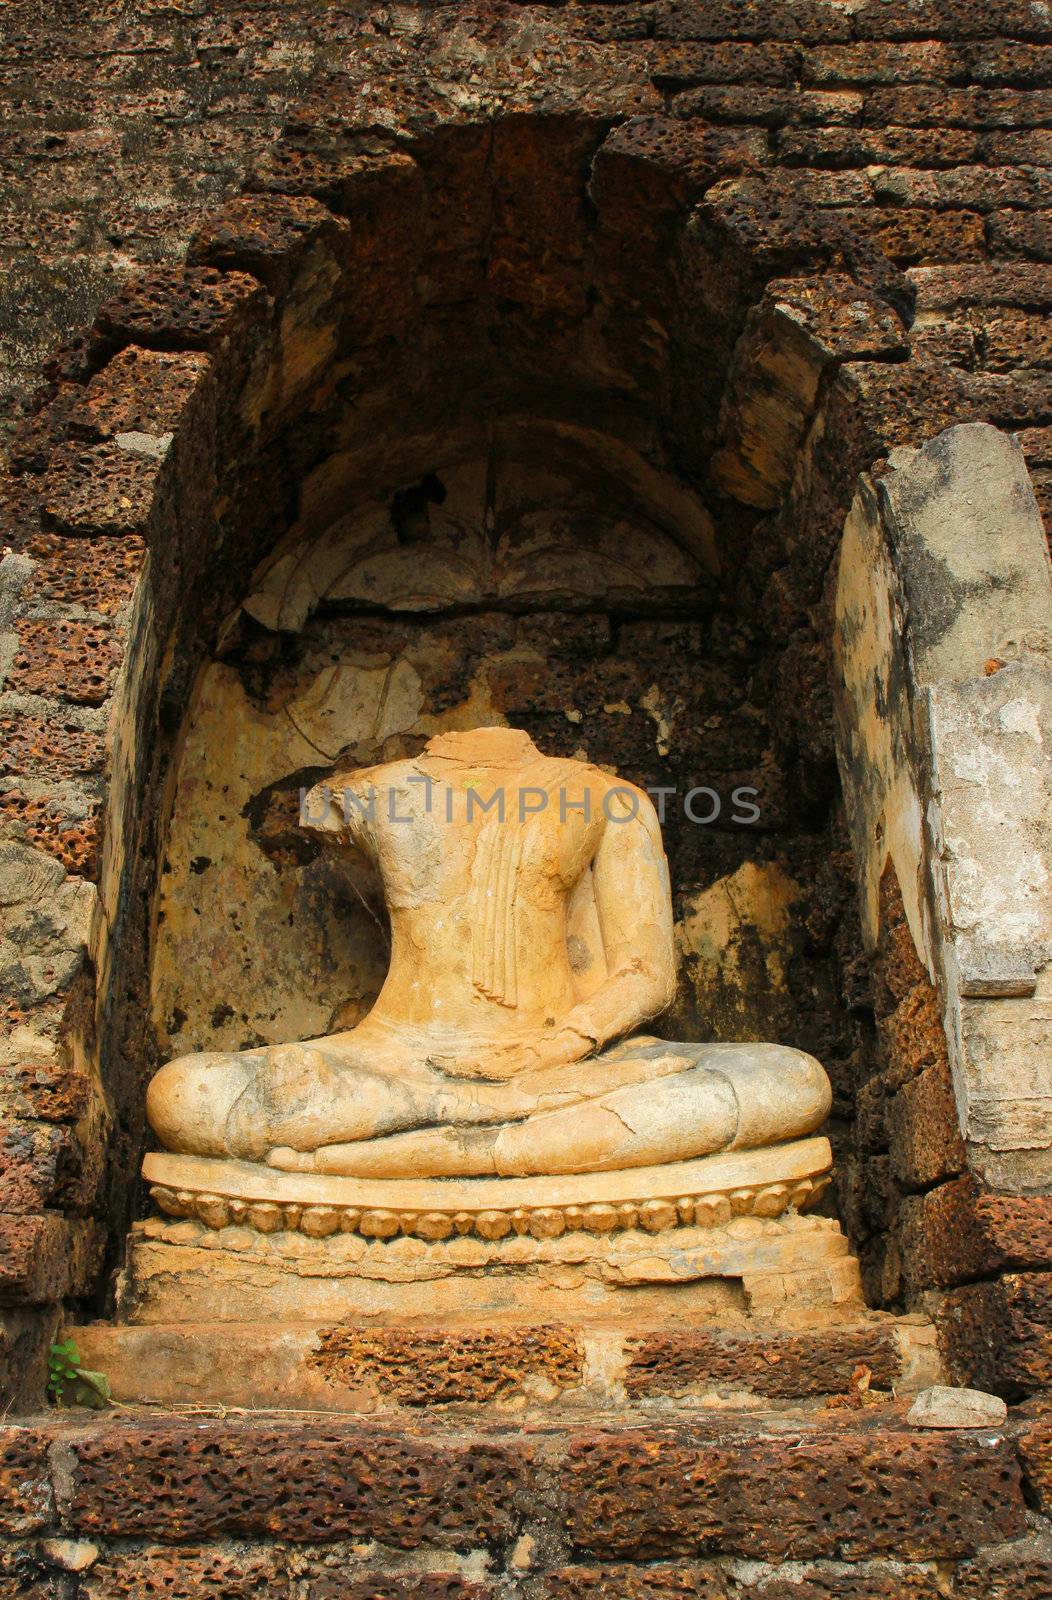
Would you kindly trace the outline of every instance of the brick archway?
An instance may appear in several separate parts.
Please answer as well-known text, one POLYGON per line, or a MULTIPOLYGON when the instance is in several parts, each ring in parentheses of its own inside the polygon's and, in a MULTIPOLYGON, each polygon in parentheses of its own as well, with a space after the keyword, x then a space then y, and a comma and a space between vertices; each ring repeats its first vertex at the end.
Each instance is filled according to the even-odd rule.
POLYGON ((7 1302, 38 1308, 26 1324, 44 1328, 61 1298, 92 1294, 127 1213, 142 1130, 148 944, 172 753, 198 663, 255 565, 299 512, 300 485, 314 473, 320 500, 382 466, 393 439, 517 410, 556 421, 588 419, 652 470, 716 509, 722 566, 732 568, 759 611, 795 693, 784 706, 784 738, 827 795, 833 759, 828 675, 830 570, 856 481, 891 449, 970 416, 1018 427, 1032 418, 1025 395, 993 380, 975 382, 931 355, 934 327, 986 284, 987 303, 1025 310, 1038 292, 1028 267, 925 268, 911 278, 867 236, 866 216, 844 205, 837 173, 772 166, 768 139, 667 107, 655 85, 675 70, 668 60, 622 79, 560 89, 548 109, 520 105, 511 91, 480 121, 425 115, 412 102, 380 133, 361 107, 316 97, 258 164, 243 194, 200 225, 183 264, 132 277, 51 367, 49 391, 15 443, 8 507, 9 755, 3 799, 14 877, 34 871, 62 911, 39 930, 23 990, 7 1000, 7 1075, 23 1122, 9 1158, 16 1200, 4 1217, 11 1250, 7 1302), (344 462, 328 485, 322 467, 344 462))

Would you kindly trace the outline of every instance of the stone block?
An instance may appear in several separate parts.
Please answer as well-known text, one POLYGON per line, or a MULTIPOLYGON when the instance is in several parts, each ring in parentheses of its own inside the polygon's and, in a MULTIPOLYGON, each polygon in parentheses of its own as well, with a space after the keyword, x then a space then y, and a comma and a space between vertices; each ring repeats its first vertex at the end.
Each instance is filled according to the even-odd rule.
POLYGON ((162 266, 129 281, 99 308, 95 325, 102 335, 117 344, 138 344, 151 348, 207 351, 265 316, 270 298, 256 279, 242 272, 223 273, 207 267, 162 266))
POLYGON ((68 1524, 78 1534, 188 1542, 223 1534, 243 1538, 266 1536, 307 1544, 338 1538, 372 1540, 401 1550, 427 1544, 443 1549, 468 1549, 515 1536, 518 1502, 527 1480, 529 1455, 521 1440, 501 1442, 460 1435, 420 1437, 338 1424, 264 1423, 251 1427, 213 1420, 150 1422, 91 1433, 70 1440, 68 1524))
POLYGON ((1052 1595, 1052 1541, 1047 1533, 1041 1533, 988 1550, 958 1567, 954 1592, 955 1600, 1018 1600, 1022 1595, 1031 1600, 1049 1600, 1052 1595))
POLYGON ((929 1567, 908 1567, 899 1561, 889 1560, 884 1562, 867 1562, 849 1566, 839 1563, 794 1565, 792 1578, 780 1577, 776 1567, 754 1583, 746 1583, 734 1600, 940 1600, 945 1591, 937 1574, 929 1567))
MULTIPOLYGON (((882 1016, 878 1024, 878 1034, 887 1064, 885 1082, 889 1091, 897 1092, 929 1068, 939 1070, 947 1061, 947 1047, 938 994, 920 965, 908 926, 885 942, 879 963, 881 984, 890 994, 892 985, 909 980, 900 959, 908 966, 908 953, 903 949, 908 939, 913 955, 913 981, 896 1005, 882 1016)), ((929 1091, 934 1089, 935 1079, 929 1082, 929 1091)))
POLYGON ((399 1574, 355 1569, 349 1570, 327 1570, 317 1562, 310 1562, 306 1593, 307 1600, 495 1600, 499 1591, 489 1584, 469 1580, 455 1573, 433 1570, 420 1573, 399 1574))
POLYGON ((171 435, 165 435, 156 452, 147 454, 127 441, 153 436, 129 434, 94 445, 72 444, 59 446, 53 453, 41 486, 41 516, 45 527, 70 535, 118 537, 143 533, 149 523, 157 479, 171 435))
POLYGON ((1015 165, 1032 163, 1036 166, 1046 167, 1052 164, 1052 129, 1031 129, 1020 132, 1005 132, 997 131, 985 134, 980 141, 980 157, 993 165, 1015 165))
POLYGON ((812 1330, 798 1335, 773 1330, 746 1338, 730 1333, 690 1331, 630 1335, 626 1349, 625 1393, 634 1398, 682 1393, 701 1388, 744 1390, 774 1398, 847 1393, 858 1366, 869 1368, 873 1389, 891 1389, 902 1376, 902 1356, 894 1331, 869 1324, 852 1331, 812 1330))
POLYGON ((907 1190, 924 1189, 962 1171, 966 1163, 966 1150, 958 1127, 958 1112, 947 1060, 944 1054, 904 1083, 888 1103, 888 1124, 892 1170, 898 1183, 907 1190))
POLYGON ((84 1294, 92 1285, 101 1264, 103 1237, 96 1223, 89 1221, 71 1221, 54 1212, 37 1215, 0 1213, 0 1305, 37 1305, 60 1301, 66 1294, 84 1294))
POLYGON ((827 127, 781 129, 777 136, 778 155, 787 165, 820 168, 855 168, 878 164, 954 168, 962 163, 973 162, 980 156, 980 136, 972 130, 865 126, 861 128, 827 127))
POLYGON ((1019 1446, 1024 1475, 1024 1483, 1036 1508, 1045 1516, 1052 1514, 1052 1420, 1043 1409, 1040 1415, 1025 1429, 1020 1438, 1019 1446))
POLYGON ((1010 85, 1017 87, 1052 87, 1052 63, 1046 43, 1040 44, 1021 43, 1006 39, 996 39, 984 44, 971 52, 970 69, 974 81, 985 84, 1010 85))
POLYGON ((87 541, 71 535, 43 531, 34 535, 27 548, 35 563, 26 584, 25 597, 26 606, 57 607, 82 606, 103 616, 112 616, 126 605, 132 594, 146 555, 146 539, 136 534, 94 535, 87 541))
POLYGON ((50 1206, 60 1206, 73 1200, 83 1165, 83 1151, 72 1128, 60 1124, 13 1119, 0 1130, 0 1213, 31 1213, 43 1211, 50 1206))
POLYGON ((36 783, 44 782, 57 787, 73 776, 100 775, 105 769, 107 757, 104 735, 98 730, 77 727, 70 722, 60 728, 48 718, 26 713, 0 715, 0 779, 28 778, 36 783))
POLYGON ((911 0, 864 0, 853 15, 854 28, 858 38, 902 40, 921 38, 986 39, 1004 35, 1026 38, 1042 38, 1043 20, 1039 11, 1026 0, 995 0, 990 4, 977 4, 975 0, 935 0, 920 7, 911 0))
POLYGON ((76 393, 76 399, 66 408, 69 431, 84 440, 100 441, 135 433, 159 441, 175 433, 196 393, 212 368, 208 357, 202 353, 147 349, 131 344, 120 351, 76 393))
POLYGON ((821 374, 833 361, 892 354, 903 347, 902 327, 894 313, 870 291, 843 274, 831 274, 821 279, 781 280, 769 284, 762 303, 751 313, 733 354, 721 411, 719 445, 713 464, 714 478, 724 491, 747 504, 768 509, 778 504, 791 478, 804 429, 810 422, 821 374))
POLYGON ((57 1333, 58 1312, 52 1307, 8 1308, 0 1312, 0 1411, 17 1415, 32 1412, 40 1408, 47 1383, 49 1348, 57 1333))
POLYGON ((953 1380, 997 1393, 1010 1399, 1045 1389, 1052 1383, 1052 1274, 1041 1272, 1008 1273, 994 1281, 968 1284, 950 1291, 941 1302, 935 1317, 943 1360, 953 1380))
POLYGON ((907 275, 914 288, 918 312, 956 308, 1003 306, 1042 312, 1052 294, 1052 266, 1026 263, 970 263, 967 267, 958 265, 912 268, 907 275))
POLYGON ((850 90, 831 91, 749 87, 723 84, 685 90, 674 97, 671 107, 673 115, 701 119, 716 123, 745 123, 774 128, 817 125, 822 128, 859 124, 862 120, 863 94, 850 90))
POLYGON ((987 221, 987 234, 991 255, 1003 257, 1021 257, 1046 262, 1052 259, 1052 245, 1049 240, 1048 209, 1033 215, 1012 210, 994 213, 987 221))
POLYGON ((737 42, 730 43, 658 43, 651 55, 649 69, 651 79, 663 93, 705 84, 746 83, 753 85, 786 85, 794 82, 797 51, 793 46, 775 42, 753 43, 737 42))
POLYGON ((902 1213, 904 1234, 903 1247, 911 1279, 916 1286, 945 1288, 1007 1270, 1052 1269, 1052 1196, 1015 1196, 984 1193, 971 1177, 963 1177, 906 1202, 902 1213))
POLYGON ((339 1327, 321 1330, 317 1348, 308 1363, 330 1382, 342 1387, 374 1388, 388 1404, 403 1406, 494 1402, 537 1390, 576 1388, 583 1382, 584 1353, 581 1342, 572 1329, 548 1326, 487 1330, 379 1330, 375 1332, 339 1327))
POLYGON ((901 266, 970 260, 985 250, 986 231, 983 217, 974 211, 945 209, 936 212, 916 207, 867 207, 846 207, 841 213, 842 219, 861 236, 871 239, 892 260, 901 266))
POLYGON ((102 619, 92 622, 63 619, 20 622, 18 633, 18 646, 8 681, 9 688, 21 693, 51 696, 84 705, 99 706, 110 696, 123 655, 123 639, 110 623, 102 619))
POLYGON ((43 1531, 53 1522, 55 1507, 49 1467, 48 1451, 52 1436, 49 1430, 9 1423, 0 1426, 0 1528, 6 1535, 23 1535, 43 1531))
POLYGON ((1024 1532, 1025 1516, 1018 1466, 1010 1441, 986 1434, 965 1438, 859 1425, 813 1434, 788 1431, 751 1440, 701 1429, 585 1435, 572 1441, 564 1470, 569 1538, 580 1552, 638 1560, 662 1559, 679 1554, 731 1554, 759 1560, 835 1557, 856 1561, 889 1554, 903 1560, 948 1559, 973 1554, 980 1546, 1024 1532))
POLYGON ((850 18, 831 0, 810 0, 789 4, 782 0, 717 0, 702 7, 690 0, 661 0, 655 8, 655 33, 658 38, 681 38, 719 41, 735 39, 752 40, 783 39, 795 42, 845 40, 851 37, 850 18))
POLYGON ((886 83, 897 84, 924 82, 967 82, 968 62, 964 51, 953 45, 926 40, 918 43, 899 44, 862 43, 819 46, 806 52, 802 64, 802 82, 808 87, 861 86, 886 83))
POLYGON ((539 1592, 544 1600, 626 1600, 673 1600, 677 1597, 690 1597, 694 1600, 728 1600, 727 1574, 713 1564, 677 1564, 662 1562, 644 1566, 621 1564, 596 1566, 578 1565, 561 1568, 547 1575, 539 1592))
POLYGON ((218 1543, 208 1546, 153 1547, 107 1551, 81 1576, 77 1600, 151 1600, 161 1594, 168 1600, 253 1600, 282 1593, 287 1583, 285 1555, 279 1546, 256 1547, 218 1543))
POLYGON ((874 89, 866 96, 866 119, 870 124, 933 127, 944 126, 985 129, 1043 127, 1052 115, 1052 96, 1045 90, 1019 91, 1011 89, 947 88, 932 86, 874 89))
MULTIPOLYGON (((10 837, 54 858, 69 874, 91 879, 96 874, 101 840, 101 800, 71 797, 68 783, 61 797, 29 795, 20 787, 0 788, 0 813, 10 837)), ((60 970, 52 987, 55 992, 66 989, 69 975, 60 970)))

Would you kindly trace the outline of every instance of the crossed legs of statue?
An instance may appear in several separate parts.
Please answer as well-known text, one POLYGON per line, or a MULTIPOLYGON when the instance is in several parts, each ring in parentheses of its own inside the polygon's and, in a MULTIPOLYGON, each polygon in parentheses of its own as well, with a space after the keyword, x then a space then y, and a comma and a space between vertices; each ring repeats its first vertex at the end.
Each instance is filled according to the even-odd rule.
POLYGON ((776 1045, 680 1044, 636 1036, 591 1058, 558 1067, 528 1070, 501 1084, 449 1077, 412 1052, 378 1070, 355 1063, 354 1034, 232 1055, 198 1055, 173 1062, 158 1074, 149 1090, 149 1121, 168 1148, 194 1154, 262 1160, 282 1169, 366 1177, 527 1175, 600 1171, 696 1158, 730 1148, 753 1148, 799 1138, 815 1130, 829 1113, 829 1083, 819 1063, 798 1050, 776 1045))

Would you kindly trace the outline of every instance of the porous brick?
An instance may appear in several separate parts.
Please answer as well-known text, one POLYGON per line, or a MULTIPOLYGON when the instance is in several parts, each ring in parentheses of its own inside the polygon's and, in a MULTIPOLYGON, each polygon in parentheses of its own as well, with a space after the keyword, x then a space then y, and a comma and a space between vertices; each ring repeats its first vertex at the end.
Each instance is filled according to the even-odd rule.
POLYGON ((867 167, 873 164, 902 164, 920 169, 950 167, 975 161, 980 154, 981 138, 974 130, 951 128, 921 128, 892 126, 840 127, 819 126, 815 128, 782 128, 776 137, 779 160, 790 166, 841 168, 867 167))
POLYGON ((1052 119, 1052 94, 1046 91, 1019 91, 1010 89, 946 88, 922 85, 905 88, 881 88, 872 90, 866 97, 865 120, 874 126, 891 125, 930 127, 994 128, 1021 129, 1047 127, 1052 119))
POLYGON ((910 44, 876 44, 871 42, 817 47, 803 53, 802 81, 806 86, 820 87, 843 86, 856 87, 887 83, 897 85, 928 82, 967 82, 970 66, 962 48, 932 41, 910 44))
POLYGON ((992 263, 987 265, 941 266, 910 269, 908 276, 916 292, 918 311, 971 307, 999 306, 1042 311, 1052 296, 1052 266, 1025 263, 992 263))
POLYGON ((284 1552, 278 1547, 257 1547, 219 1543, 212 1546, 149 1547, 142 1549, 108 1551, 81 1576, 78 1600, 153 1600, 161 1595, 167 1600, 250 1600, 285 1592, 287 1582, 280 1584, 285 1570, 284 1552))
POLYGON ((663 1562, 644 1566, 617 1564, 599 1566, 577 1565, 562 1568, 546 1576, 541 1592, 544 1600, 614 1600, 671 1600, 680 1597, 690 1597, 694 1600, 729 1600, 728 1576, 713 1564, 675 1564, 663 1562))
POLYGON ((26 608, 59 606, 65 607, 80 606, 104 616, 112 616, 124 606, 131 597, 145 558, 145 539, 135 534, 116 536, 94 535, 88 540, 57 533, 37 532, 27 543, 27 553, 37 562, 28 578, 23 592, 26 608))
POLYGON ((1026 1521, 1018 1465, 1011 1445, 1000 1438, 943 1436, 860 1426, 810 1436, 789 1431, 744 1441, 697 1429, 663 1433, 645 1430, 580 1437, 571 1444, 564 1475, 569 1537, 579 1551, 638 1560, 667 1558, 677 1554, 732 1554, 759 1559, 834 1557, 853 1560, 893 1554, 908 1561, 969 1555, 980 1546, 1022 1533, 1026 1521))
POLYGON ((0 789, 0 815, 10 836, 52 854, 72 874, 92 878, 96 875, 101 844, 101 801, 86 799, 83 805, 72 808, 58 798, 29 795, 17 786, 0 789))
POLYGON ((38 1532, 48 1527, 54 1517, 54 1500, 48 1458, 50 1435, 47 1430, 13 1424, 0 1425, 0 1530, 9 1535, 22 1535, 38 1532))
POLYGON ((71 1527, 88 1534, 168 1540, 198 1540, 216 1535, 278 1537, 302 1544, 349 1536, 410 1550, 426 1542, 442 1548, 468 1548, 509 1538, 515 1526, 515 1504, 524 1484, 524 1447, 484 1442, 475 1437, 420 1438, 349 1426, 323 1426, 289 1422, 246 1428, 215 1421, 195 1424, 174 1421, 111 1430, 74 1441, 69 1516, 71 1527))
POLYGON ((109 441, 96 445, 66 445, 54 450, 41 487, 41 515, 44 526, 67 534, 119 536, 143 532, 149 520, 157 478, 162 466, 162 457, 145 455, 109 441))
POLYGON ((970 74, 976 82, 986 85, 1044 88, 1052 87, 1052 51, 1047 40, 1040 44, 1029 44, 1000 39, 985 42, 970 52, 970 74))
POLYGON ((987 219, 986 229, 990 255, 1000 257, 1019 257, 1048 262, 1052 257, 1052 222, 1048 210, 1032 214, 1011 210, 996 212, 987 219))
POLYGON ((18 646, 8 679, 8 687, 23 693, 41 695, 85 705, 101 705, 110 695, 123 655, 123 642, 110 623, 101 619, 91 622, 62 619, 21 622, 18 629, 18 646))
POLYGON ((674 91, 698 85, 730 83, 745 83, 764 86, 788 84, 794 81, 798 51, 792 46, 774 43, 752 44, 737 41, 733 43, 679 44, 659 44, 649 57, 649 74, 660 89, 674 91))
POLYGON ((306 1600, 496 1600, 498 1591, 487 1583, 471 1581, 451 1572, 427 1571, 416 1575, 358 1571, 320 1570, 316 1563, 311 1563, 311 1575, 307 1581, 306 1600))
POLYGON ((102 734, 38 715, 9 715, 0 715, 0 782, 19 776, 31 775, 35 780, 54 783, 64 782, 72 775, 102 774, 106 763, 105 741, 102 734))
POLYGON ((128 282, 99 308, 95 325, 104 336, 118 343, 137 343, 156 349, 183 350, 209 350, 265 315, 269 302, 265 291, 255 278, 240 272, 222 273, 209 267, 160 267, 128 282))
POLYGON ((685 1330, 629 1339, 626 1349, 628 1361, 624 1382, 630 1396, 673 1394, 694 1388, 718 1387, 749 1390, 771 1397, 783 1398, 847 1393, 859 1366, 868 1368, 873 1389, 890 1389, 901 1372, 901 1356, 893 1334, 874 1325, 854 1331, 836 1332, 821 1329, 799 1335, 775 1331, 745 1337, 685 1330))
POLYGON ((83 1153, 73 1131, 69 1127, 58 1124, 11 1119, 0 1131, 0 1212, 32 1214, 70 1201, 82 1166, 83 1153))
POLYGON ((340 1327, 321 1330, 311 1364, 336 1386, 372 1385, 395 1404, 413 1406, 461 1402, 482 1404, 525 1392, 538 1381, 560 1388, 575 1387, 583 1381, 583 1352, 578 1338, 572 1330, 548 1324, 539 1328, 479 1330, 362 1331, 340 1327))
POLYGON ((939 1343, 946 1367, 954 1381, 1014 1398, 1048 1388, 1052 1382, 1052 1272, 1010 1272, 992 1281, 968 1284, 947 1292, 935 1314, 939 1343))
POLYGON ((923 1189, 963 1170, 966 1157, 949 1065, 943 1051, 937 1049, 933 1060, 918 1073, 906 1080, 888 1102, 887 1119, 892 1169, 897 1181, 906 1189, 923 1189))
POLYGON ((692 0, 660 0, 653 13, 656 37, 668 37, 711 40, 738 39, 803 41, 846 40, 852 36, 849 16, 832 0, 720 0, 700 6, 692 0))
POLYGON ((1047 27, 1042 5, 1031 0, 992 0, 988 4, 978 0, 865 0, 853 13, 853 30, 859 38, 904 40, 921 38, 968 39, 986 39, 1000 36, 1044 39, 1047 27))
POLYGON ((863 98, 860 93, 849 90, 828 91, 769 88, 759 89, 733 85, 718 85, 686 90, 675 96, 671 108, 674 115, 699 118, 718 123, 752 123, 772 128, 801 125, 814 125, 823 128, 857 124, 862 120, 863 98))
POLYGON ((83 388, 76 386, 75 396, 66 407, 67 426, 74 436, 93 441, 109 439, 119 434, 138 433, 159 439, 177 430, 193 398, 209 372, 212 364, 204 353, 156 350, 130 345, 119 351, 83 388))

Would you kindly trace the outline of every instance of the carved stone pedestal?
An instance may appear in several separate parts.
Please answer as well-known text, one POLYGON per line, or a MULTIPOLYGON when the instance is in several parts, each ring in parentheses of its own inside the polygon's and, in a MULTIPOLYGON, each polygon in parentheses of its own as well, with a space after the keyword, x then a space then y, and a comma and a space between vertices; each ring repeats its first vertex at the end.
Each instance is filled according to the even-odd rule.
POLYGON ((827 1140, 815 1138, 760 1150, 607 1173, 524 1179, 367 1180, 285 1173, 250 1164, 162 1154, 148 1156, 144 1171, 162 1216, 136 1227, 119 1302, 123 1320, 138 1322, 302 1320, 381 1321, 513 1319, 520 1322, 600 1316, 740 1320, 757 1312, 797 1323, 827 1318, 832 1308, 858 1303, 858 1271, 836 1222, 800 1214, 827 1185, 831 1156, 827 1140))

